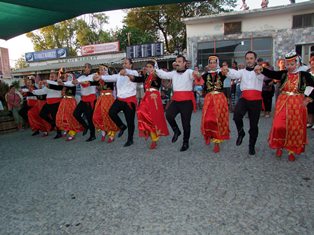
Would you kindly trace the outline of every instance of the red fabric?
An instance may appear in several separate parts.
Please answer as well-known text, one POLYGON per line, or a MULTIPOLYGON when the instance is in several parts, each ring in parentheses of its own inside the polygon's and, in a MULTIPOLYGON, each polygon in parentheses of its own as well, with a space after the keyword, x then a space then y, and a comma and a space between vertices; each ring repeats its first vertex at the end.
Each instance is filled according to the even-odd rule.
POLYGON ((145 81, 144 87, 145 89, 146 90, 150 88, 151 88, 151 84, 153 80, 154 81, 156 78, 155 73, 150 73, 148 77, 145 81))
POLYGON ((284 85, 276 103, 274 118, 272 128, 269 137, 269 146, 274 149, 284 148, 297 154, 304 152, 305 146, 307 143, 306 129, 307 117, 307 108, 303 105, 304 95, 289 95, 284 92, 292 92, 296 94, 298 91, 299 74, 292 74, 288 76, 288 81, 284 85))
POLYGON ((262 91, 254 90, 243 90, 242 93, 242 98, 243 98, 250 101, 258 100, 262 100, 262 91))
POLYGON ((131 110, 132 108, 132 104, 131 106, 132 102, 135 106, 136 108, 137 104, 137 101, 136 96, 130 96, 132 97, 122 98, 118 98, 118 100, 122 101, 127 103, 130 108, 131 110))
POLYGON ((174 91, 172 98, 172 100, 180 102, 181 101, 186 101, 191 100, 193 104, 193 109, 195 113, 196 111, 196 102, 195 98, 194 93, 193 91, 174 91))
MULTIPOLYGON (((108 132, 111 131, 118 131, 119 129, 111 119, 109 116, 109 110, 113 103, 114 102, 114 98, 112 94, 105 95, 103 94, 104 95, 99 96, 96 103, 95 109, 93 115, 93 122, 95 126, 95 128, 104 131, 108 132)), ((112 93, 112 91, 102 91, 102 93, 112 93)))
POLYGON ((221 92, 217 94, 213 93, 208 93, 205 97, 204 104, 202 112, 201 131, 206 141, 213 138, 219 140, 225 140, 230 139, 229 120, 228 102, 224 94, 221 92))
POLYGON ((139 136, 148 138, 151 132, 156 134, 158 136, 165 136, 169 135, 169 132, 167 126, 162 102, 159 91, 146 91, 144 96, 139 106, 137 113, 138 120, 139 136))
POLYGON ((82 126, 76 119, 73 115, 73 113, 75 109, 77 104, 75 99, 74 97, 72 98, 63 98, 61 102, 60 103, 56 117, 56 125, 59 130, 69 131, 71 130, 77 132, 79 132, 83 130, 82 126))
POLYGON ((48 105, 49 104, 53 104, 61 102, 62 98, 60 97, 56 98, 47 98, 46 100, 48 105))
POLYGON ((43 132, 47 132, 51 130, 51 125, 46 121, 39 116, 41 110, 46 103, 46 101, 44 100, 32 100, 36 102, 36 103, 28 112, 28 118, 30 126, 33 131, 37 131, 38 130, 43 132))
POLYGON ((84 96, 82 94, 81 99, 83 102, 90 103, 91 107, 94 108, 95 100, 97 99, 96 94, 92 94, 84 96))
POLYGON ((37 99, 27 99, 27 105, 30 107, 32 107, 36 105, 37 103, 37 99))

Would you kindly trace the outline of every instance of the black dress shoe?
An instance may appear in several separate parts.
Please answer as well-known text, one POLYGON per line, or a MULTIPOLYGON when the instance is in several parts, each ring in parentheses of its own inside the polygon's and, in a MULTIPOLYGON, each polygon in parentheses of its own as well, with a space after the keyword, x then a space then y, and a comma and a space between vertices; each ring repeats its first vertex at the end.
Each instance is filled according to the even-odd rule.
POLYGON ((172 139, 172 143, 175 143, 178 139, 178 138, 181 134, 182 133, 178 130, 179 131, 175 131, 172 139))
POLYGON ((189 144, 187 143, 183 143, 183 144, 180 150, 181 152, 185 151, 189 148, 189 144))
POLYGON ((255 147, 251 147, 250 145, 249 150, 249 155, 255 155, 256 154, 255 149, 255 147))
POLYGON ((53 138, 56 139, 62 138, 62 134, 61 133, 57 133, 55 137, 53 138))
POLYGON ((87 133, 89 128, 85 127, 87 128, 84 128, 83 132, 83 136, 85 136, 87 133))
POLYGON ((34 136, 41 134, 40 133, 38 130, 34 132, 33 131, 32 136, 34 136))
POLYGON ((245 135, 244 131, 243 133, 238 134, 238 135, 236 142, 237 147, 238 146, 242 144, 243 139, 245 135))
POLYGON ((96 139, 96 137, 94 136, 89 137, 86 141, 86 142, 90 142, 96 139))
POLYGON ((133 140, 129 140, 122 146, 127 147, 133 144, 133 140))
POLYGON ((124 133, 124 131, 128 128, 126 126, 122 126, 120 129, 119 133, 118 134, 118 138, 120 138, 124 133))

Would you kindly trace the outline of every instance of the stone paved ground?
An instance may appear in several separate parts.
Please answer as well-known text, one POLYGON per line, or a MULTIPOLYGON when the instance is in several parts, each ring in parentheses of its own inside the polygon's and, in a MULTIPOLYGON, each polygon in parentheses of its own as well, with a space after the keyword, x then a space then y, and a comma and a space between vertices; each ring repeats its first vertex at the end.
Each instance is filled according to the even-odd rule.
MULTIPOLYGON (((101 143, 99 139, 89 144, 81 135, 73 142, 68 143, 63 140, 51 140, 52 136, 47 138, 31 137, 29 130, 0 136, 0 234, 142 234, 177 234, 181 235, 208 234, 314 234, 314 149, 313 145, 293 163, 287 161, 286 154, 281 160, 275 159, 273 151, 268 148, 266 141, 272 120, 261 118, 259 141, 257 145, 257 156, 251 157, 247 156, 248 134, 240 147, 235 147, 235 125, 231 122, 232 136, 231 140, 223 144, 221 154, 213 155, 211 147, 205 146, 199 132, 200 112, 193 115, 191 145, 189 151, 182 153, 178 152, 181 143, 170 144, 171 137, 162 138, 158 150, 152 151, 147 150, 148 144, 143 139, 135 138, 135 144, 128 148, 122 148, 125 136, 111 144, 101 143)), ((313 144, 314 132, 309 132, 309 142, 313 144)), ((246 131, 248 122, 246 118, 246 131)))

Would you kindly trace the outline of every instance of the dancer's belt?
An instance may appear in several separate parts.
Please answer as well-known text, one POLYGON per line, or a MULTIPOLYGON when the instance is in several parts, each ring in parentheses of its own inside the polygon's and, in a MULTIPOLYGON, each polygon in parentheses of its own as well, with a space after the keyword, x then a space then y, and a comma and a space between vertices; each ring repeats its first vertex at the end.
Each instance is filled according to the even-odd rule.
POLYGON ((290 96, 301 95, 303 94, 292 92, 287 92, 283 91, 283 92, 280 93, 283 94, 290 96))
POLYGON ((112 95, 112 92, 105 92, 101 93, 101 96, 105 96, 112 95))
POLYGON ((218 94, 222 92, 217 91, 212 91, 208 93, 213 94, 218 94))
POLYGON ((151 92, 155 91, 159 91, 155 88, 150 88, 145 91, 147 91, 151 92))
POLYGON ((63 98, 69 99, 73 99, 75 97, 73 96, 63 96, 63 98))

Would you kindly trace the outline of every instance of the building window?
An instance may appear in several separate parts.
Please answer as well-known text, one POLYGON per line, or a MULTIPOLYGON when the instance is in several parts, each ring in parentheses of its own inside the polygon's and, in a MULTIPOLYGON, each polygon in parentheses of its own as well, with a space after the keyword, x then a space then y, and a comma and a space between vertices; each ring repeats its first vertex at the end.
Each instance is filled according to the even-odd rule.
POLYGON ((309 13, 311 14, 297 15, 293 16, 293 28, 301 28, 310 27, 314 27, 314 13, 309 13))
POLYGON ((230 22, 228 23, 224 23, 224 33, 225 35, 234 34, 241 33, 241 22, 230 22))
POLYGON ((237 61, 239 65, 239 63, 245 63, 244 58, 245 53, 249 50, 253 50, 257 53, 258 57, 263 59, 265 61, 271 62, 273 55, 273 39, 270 37, 265 37, 261 38, 244 39, 226 40, 216 41, 202 42, 198 43, 198 47, 197 64, 203 68, 208 65, 208 57, 214 54, 219 57, 220 62, 226 61, 230 66, 232 61, 237 61))

